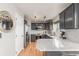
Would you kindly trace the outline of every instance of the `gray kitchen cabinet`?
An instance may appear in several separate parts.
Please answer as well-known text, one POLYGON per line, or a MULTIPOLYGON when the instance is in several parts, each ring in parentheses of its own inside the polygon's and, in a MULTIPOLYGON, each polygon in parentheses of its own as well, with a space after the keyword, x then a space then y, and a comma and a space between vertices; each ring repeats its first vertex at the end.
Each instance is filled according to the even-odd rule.
POLYGON ((67 29, 74 29, 74 8, 73 4, 71 5, 66 9, 64 14, 65 20, 65 26, 64 24, 66 30, 67 29))
POLYGON ((64 12, 63 12, 61 13, 60 14, 60 29, 64 29, 64 12))
POLYGON ((62 12, 59 14, 60 18, 60 29, 79 29, 79 3, 74 3, 72 4, 62 12))
POLYGON ((31 34, 31 42, 35 42, 36 40, 36 35, 35 34, 31 34))
POLYGON ((60 51, 46 51, 46 56, 62 56, 64 54, 60 51))
POLYGON ((31 28, 32 30, 50 30, 50 27, 51 27, 51 29, 53 29, 53 25, 52 22, 48 22, 48 23, 31 23, 31 28), (51 25, 51 26, 50 26, 51 25))
POLYGON ((75 20, 75 22, 74 20, 75 24, 75 28, 77 28, 78 30, 79 26, 79 3, 75 3, 74 6, 75 6, 74 9, 75 13, 74 11, 75 15, 74 13, 75 17, 74 16, 75 20))
POLYGON ((50 30, 50 25, 49 27, 50 24, 49 23, 45 23, 45 28, 46 30, 50 30))

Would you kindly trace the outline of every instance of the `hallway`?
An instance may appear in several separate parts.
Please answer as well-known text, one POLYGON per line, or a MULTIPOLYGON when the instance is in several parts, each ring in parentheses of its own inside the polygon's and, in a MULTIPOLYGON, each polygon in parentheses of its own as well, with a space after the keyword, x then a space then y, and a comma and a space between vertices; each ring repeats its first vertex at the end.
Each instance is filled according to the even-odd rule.
POLYGON ((28 48, 26 48, 20 52, 21 53, 17 56, 44 56, 45 54, 45 52, 42 52, 36 49, 36 45, 35 47, 36 43, 34 42, 32 42, 30 43, 29 44, 27 47, 28 48))

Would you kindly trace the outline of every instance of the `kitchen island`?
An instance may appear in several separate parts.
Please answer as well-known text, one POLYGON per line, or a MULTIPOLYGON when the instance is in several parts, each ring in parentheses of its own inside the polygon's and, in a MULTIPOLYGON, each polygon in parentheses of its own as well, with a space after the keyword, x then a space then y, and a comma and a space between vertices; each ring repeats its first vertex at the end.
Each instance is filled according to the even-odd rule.
POLYGON ((58 49, 55 44, 56 42, 55 43, 54 39, 45 39, 47 40, 43 39, 38 39, 36 43, 36 48, 41 51, 79 51, 79 43, 74 42, 70 40, 64 40, 62 39, 60 40, 63 46, 61 48, 60 45, 58 49))
POLYGON ((43 39, 38 39, 36 43, 36 48, 41 51, 45 51, 46 52, 46 56, 79 56, 79 43, 74 42, 70 40, 62 40, 62 38, 59 42, 64 46, 60 47, 59 45, 59 49, 57 46, 56 48, 56 41, 55 43, 54 39, 45 39, 47 40, 43 39))

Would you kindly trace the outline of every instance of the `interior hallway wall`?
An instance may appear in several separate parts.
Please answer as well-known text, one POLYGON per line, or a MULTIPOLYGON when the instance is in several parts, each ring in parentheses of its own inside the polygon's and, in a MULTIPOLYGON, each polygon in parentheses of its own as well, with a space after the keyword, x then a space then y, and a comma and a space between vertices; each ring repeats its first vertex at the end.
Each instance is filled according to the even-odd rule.
MULTIPOLYGON (((53 23, 53 33, 54 31, 56 36, 60 36, 60 23, 58 22, 59 23, 54 24, 56 23, 53 23)), ((53 22, 55 22, 59 21, 59 16, 56 16, 53 20, 53 22)))
MULTIPOLYGON (((14 30, 15 26, 14 25, 14 28, 9 32, 6 33, 2 31, 3 32, 0 32, 2 35, 2 37, 0 39, 0 56, 6 56, 15 55, 16 51, 15 50, 15 28, 14 30)), ((0 2, 0 11, 4 11, 4 10, 9 12, 11 15, 14 23, 12 24, 15 24, 15 17, 14 17, 16 12, 16 8, 11 4, 3 4, 5 3, 1 4, 0 2)))
MULTIPOLYGON (((19 50, 23 48, 23 39, 18 40, 17 38, 16 29, 16 21, 18 18, 18 20, 22 20, 22 23, 23 23, 23 16, 19 10, 19 8, 18 10, 14 4, 2 3, 0 3, 0 11, 4 11, 4 10, 9 12, 10 13, 13 20, 14 27, 13 28, 11 31, 6 33, 2 31, 2 33, 0 30, 0 32, 2 35, 2 37, 0 39, 0 56, 12 56, 16 55, 16 50, 18 49, 19 50), (17 15, 19 16, 16 16, 17 15), (17 46, 17 47, 16 48, 16 46, 17 46)), ((23 33, 23 25, 24 24, 19 23, 20 25, 20 26, 18 33, 21 34, 19 32, 23 33), (21 28, 22 30, 20 31, 21 28)), ((19 21, 17 22, 18 24, 19 21)))

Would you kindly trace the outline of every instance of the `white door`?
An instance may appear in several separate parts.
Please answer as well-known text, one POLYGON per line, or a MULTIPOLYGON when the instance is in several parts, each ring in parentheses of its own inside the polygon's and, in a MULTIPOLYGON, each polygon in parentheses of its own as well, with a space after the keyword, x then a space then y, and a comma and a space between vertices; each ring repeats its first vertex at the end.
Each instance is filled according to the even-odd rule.
POLYGON ((15 28, 16 34, 16 52, 17 52, 21 51, 24 47, 24 17, 20 16, 19 15, 17 19, 16 17, 16 30, 15 28))

